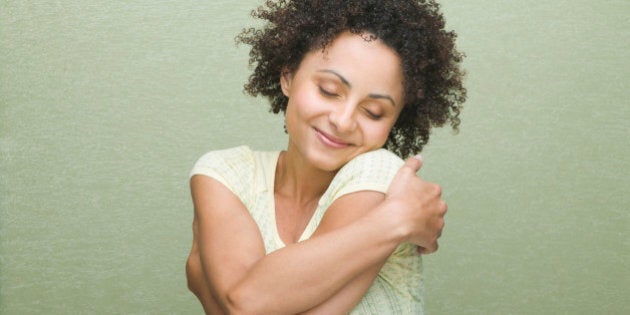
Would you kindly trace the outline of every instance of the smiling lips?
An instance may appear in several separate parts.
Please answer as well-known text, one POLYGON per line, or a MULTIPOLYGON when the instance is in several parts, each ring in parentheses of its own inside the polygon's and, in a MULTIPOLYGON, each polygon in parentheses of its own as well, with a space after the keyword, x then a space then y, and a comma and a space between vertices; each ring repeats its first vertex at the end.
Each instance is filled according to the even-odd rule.
POLYGON ((315 129, 317 134, 317 138, 327 146, 337 149, 345 148, 351 145, 349 144, 351 143, 344 142, 343 140, 336 138, 321 131, 317 129, 315 129))

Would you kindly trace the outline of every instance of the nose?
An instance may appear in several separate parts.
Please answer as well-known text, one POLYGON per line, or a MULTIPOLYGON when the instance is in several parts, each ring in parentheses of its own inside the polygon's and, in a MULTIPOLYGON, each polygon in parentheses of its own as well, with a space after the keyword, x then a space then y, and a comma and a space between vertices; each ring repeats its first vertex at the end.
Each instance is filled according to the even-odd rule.
POLYGON ((343 133, 353 131, 356 127, 355 106, 348 104, 338 106, 330 112, 329 116, 329 120, 334 127, 338 132, 343 133))

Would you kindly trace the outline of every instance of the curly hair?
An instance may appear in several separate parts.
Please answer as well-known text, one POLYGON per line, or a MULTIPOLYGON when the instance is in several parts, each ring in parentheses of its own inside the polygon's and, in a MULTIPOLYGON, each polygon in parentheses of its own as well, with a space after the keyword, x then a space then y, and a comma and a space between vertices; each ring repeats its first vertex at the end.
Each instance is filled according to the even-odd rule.
POLYGON ((245 92, 253 96, 263 95, 270 99, 272 113, 286 112, 288 98, 281 92, 280 79, 283 70, 292 72, 297 70, 304 56, 314 49, 325 49, 338 35, 345 31, 360 34, 368 33, 374 39, 379 39, 398 54, 401 60, 404 83, 404 107, 389 135, 384 147, 403 158, 419 152, 428 143, 431 128, 441 126, 448 122, 456 132, 460 123, 459 114, 467 95, 462 83, 464 73, 460 67, 464 55, 455 48, 456 33, 445 30, 445 22, 436 2, 428 0, 270 0, 251 13, 253 17, 267 21, 263 29, 245 29, 236 37, 237 42, 251 45, 249 64, 255 69, 244 87, 245 92))

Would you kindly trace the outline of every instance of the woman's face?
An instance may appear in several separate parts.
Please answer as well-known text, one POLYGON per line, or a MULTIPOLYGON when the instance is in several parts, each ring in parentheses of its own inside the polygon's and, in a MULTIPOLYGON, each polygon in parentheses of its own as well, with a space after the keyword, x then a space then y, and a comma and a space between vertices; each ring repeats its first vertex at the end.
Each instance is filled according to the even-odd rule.
POLYGON ((353 158, 362 153, 381 148, 384 144, 403 107, 403 76, 399 58, 395 52, 379 40, 366 41, 362 36, 346 32, 337 37, 325 50, 317 49, 306 54, 299 67, 295 72, 282 75, 281 84, 283 92, 289 99, 286 111, 286 125, 289 136, 289 150, 295 150, 310 163, 323 170, 336 171, 353 158))

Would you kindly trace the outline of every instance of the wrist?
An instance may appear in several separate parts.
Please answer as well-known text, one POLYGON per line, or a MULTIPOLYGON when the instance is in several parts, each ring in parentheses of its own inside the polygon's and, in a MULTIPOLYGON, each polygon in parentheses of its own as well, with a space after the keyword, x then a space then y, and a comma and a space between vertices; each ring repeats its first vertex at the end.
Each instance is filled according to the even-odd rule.
POLYGON ((397 246, 404 242, 408 241, 411 238, 412 232, 409 221, 404 219, 400 212, 404 205, 401 204, 395 200, 385 199, 378 208, 374 212, 377 216, 378 224, 383 230, 384 235, 386 235, 388 240, 392 242, 397 246))

